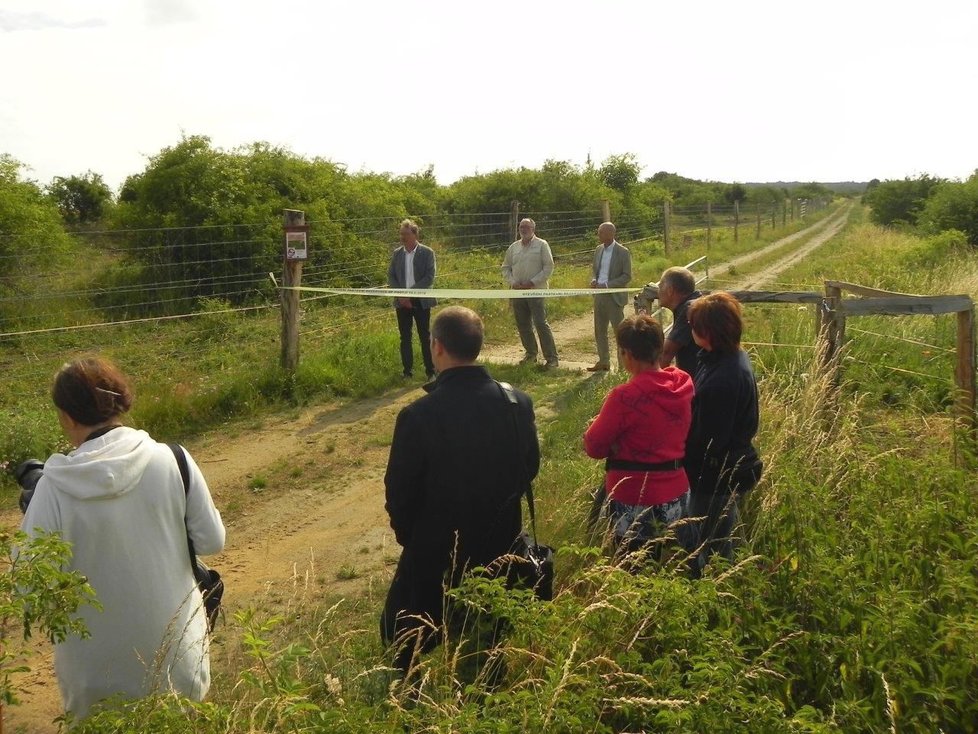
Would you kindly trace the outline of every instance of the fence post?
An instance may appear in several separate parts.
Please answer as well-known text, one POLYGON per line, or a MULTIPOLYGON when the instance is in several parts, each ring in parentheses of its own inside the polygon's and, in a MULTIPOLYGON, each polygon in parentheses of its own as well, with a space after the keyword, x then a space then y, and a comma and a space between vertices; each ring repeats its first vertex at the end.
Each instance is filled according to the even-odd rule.
POLYGON ((734 242, 737 243, 739 242, 739 228, 740 212, 739 201, 735 200, 734 203, 734 242))
POLYGON ((664 254, 668 255, 670 251, 670 205, 669 201, 664 201, 663 206, 663 227, 664 249, 664 254))
POLYGON ((712 207, 711 202, 706 202, 706 222, 707 226, 706 245, 707 255, 709 252, 712 239, 712 207))
POLYGON ((776 205, 772 204, 771 219, 772 225, 772 229, 777 228, 777 210, 776 205))
POLYGON ((782 200, 782 228, 786 227, 787 215, 787 200, 782 200))
MULTIPOLYGON (((281 366, 288 371, 293 371, 297 368, 299 356, 298 331, 299 303, 299 292, 288 288, 301 286, 301 282, 303 261, 289 258, 283 241, 283 284, 284 288, 281 292, 282 328, 281 345, 281 366)), ((284 209, 284 230, 305 225, 304 211, 284 209)))
POLYGON ((975 339, 975 314, 973 304, 970 309, 959 311, 957 315, 956 357, 955 376, 957 391, 956 408, 959 424, 965 431, 969 452, 975 449, 976 432, 975 339))
POLYGON ((795 220, 795 201, 793 197, 790 201, 790 218, 793 223, 795 220))
POLYGON ((755 239, 760 239, 761 233, 761 216, 759 203, 756 207, 756 232, 755 239))
POLYGON ((611 219, 610 204, 609 200, 603 198, 602 203, 602 222, 608 222, 612 221, 611 219))
POLYGON ((520 219, 519 202, 515 200, 511 202, 510 223, 510 239, 513 241, 520 238, 518 228, 520 219))
POLYGON ((845 323, 845 316, 842 305, 842 292, 839 287, 825 285, 825 291, 826 295, 825 302, 827 309, 823 322, 826 344, 826 350, 823 356, 823 366, 833 368, 837 363, 837 355, 844 339, 845 323))

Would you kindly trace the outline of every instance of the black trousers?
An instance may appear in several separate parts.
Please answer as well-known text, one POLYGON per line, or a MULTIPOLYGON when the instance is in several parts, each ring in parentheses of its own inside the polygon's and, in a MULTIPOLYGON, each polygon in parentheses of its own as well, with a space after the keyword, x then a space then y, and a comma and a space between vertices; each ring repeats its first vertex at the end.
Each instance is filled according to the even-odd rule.
POLYGON ((412 320, 416 325, 419 339, 421 344, 421 348, 426 374, 431 375, 435 372, 431 356, 430 343, 430 308, 421 308, 419 299, 411 299, 413 308, 396 307, 396 312, 400 337, 400 353, 404 374, 411 374, 413 370, 412 320))
POLYGON ((505 671, 502 659, 493 653, 509 629, 508 620, 469 608, 445 596, 443 588, 437 595, 422 592, 416 579, 411 579, 409 575, 396 572, 379 619, 381 641, 392 651, 393 665, 404 676, 408 676, 421 654, 430 652, 445 641, 460 642, 464 640, 466 653, 458 671, 461 679, 471 682, 481 673, 489 687, 497 685, 505 671))

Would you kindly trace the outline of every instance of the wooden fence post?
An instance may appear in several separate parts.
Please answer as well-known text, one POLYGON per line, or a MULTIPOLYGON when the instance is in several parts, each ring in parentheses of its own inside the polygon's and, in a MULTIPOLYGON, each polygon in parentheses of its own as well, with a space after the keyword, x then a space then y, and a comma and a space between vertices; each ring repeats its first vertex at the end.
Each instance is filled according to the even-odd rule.
POLYGON ((520 237, 518 229, 520 218, 520 213, 519 211, 520 205, 518 201, 511 201, 510 224, 510 232, 511 240, 519 239, 520 237))
POLYGON ((959 423, 966 433, 969 451, 975 450, 976 430, 975 339, 975 317, 974 306, 968 310, 962 310, 957 313, 957 323, 955 380, 957 388, 956 411, 959 423))
POLYGON ((612 221, 611 219, 610 204, 609 200, 603 198, 602 203, 602 222, 608 222, 612 221))
POLYGON ((823 365, 832 368, 837 364, 837 355, 844 339, 845 323, 845 316, 842 304, 842 292, 840 287, 825 285, 827 311, 825 317, 824 327, 826 343, 826 351, 823 357, 823 365))
POLYGON ((666 200, 663 204, 663 228, 664 250, 664 254, 668 255, 670 251, 670 203, 666 200))
MULTIPOLYGON (((299 318, 299 292, 288 288, 301 286, 303 260, 289 258, 283 241, 284 264, 283 269, 283 289, 281 293, 282 326, 281 347, 281 367, 292 372, 297 368, 299 356, 298 322, 299 318)), ((303 227, 305 223, 304 211, 285 209, 284 214, 284 227, 285 231, 295 227, 303 227)))
POLYGON ((790 201, 790 218, 793 223, 795 219, 795 201, 793 197, 790 201))
POLYGON ((782 204, 782 228, 786 226, 787 218, 787 201, 783 199, 782 204))
POLYGON ((756 232, 755 239, 760 239, 761 233, 761 217, 760 206, 756 204, 756 232))
POLYGON ((706 245, 706 250, 708 255, 712 240, 712 209, 711 202, 706 202, 706 222, 707 226, 706 245))
POLYGON ((739 242, 739 228, 740 212, 739 201, 735 200, 734 203, 734 242, 737 243, 739 242))

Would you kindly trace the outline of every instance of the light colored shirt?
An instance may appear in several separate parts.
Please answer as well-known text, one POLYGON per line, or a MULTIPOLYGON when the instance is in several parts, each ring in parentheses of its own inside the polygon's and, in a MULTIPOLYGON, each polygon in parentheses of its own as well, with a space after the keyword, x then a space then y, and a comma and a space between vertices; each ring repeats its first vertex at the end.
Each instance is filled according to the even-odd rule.
POLYGON ((413 262, 415 253, 417 252, 417 246, 411 251, 409 252, 405 249, 404 265, 405 269, 405 278, 404 276, 405 288, 409 289, 414 287, 415 283, 413 262))
POLYGON ((521 239, 511 244, 507 250, 501 270, 503 276, 511 286, 523 282, 532 282, 535 288, 549 288, 548 280, 554 269, 554 261, 550 247, 547 241, 535 236, 525 246, 521 239))
POLYGON ((599 270, 599 274, 597 279, 598 285, 607 286, 608 281, 613 248, 617 244, 614 240, 605 246, 601 256, 601 260, 599 270))

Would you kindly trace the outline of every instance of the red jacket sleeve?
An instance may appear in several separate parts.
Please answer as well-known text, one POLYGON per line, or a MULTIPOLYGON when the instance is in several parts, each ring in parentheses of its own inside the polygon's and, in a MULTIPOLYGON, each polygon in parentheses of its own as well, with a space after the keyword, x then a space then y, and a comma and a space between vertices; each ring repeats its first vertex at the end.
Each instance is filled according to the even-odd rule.
POLYGON ((585 452, 592 458, 600 459, 609 457, 621 434, 622 426, 622 416, 617 388, 606 398, 598 415, 587 429, 584 435, 585 452))

